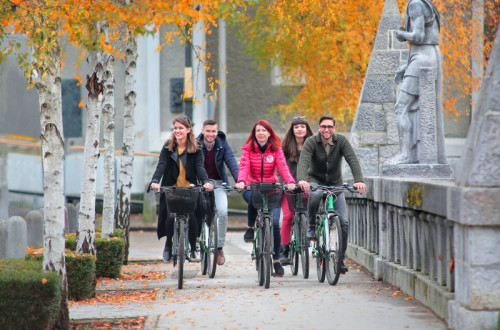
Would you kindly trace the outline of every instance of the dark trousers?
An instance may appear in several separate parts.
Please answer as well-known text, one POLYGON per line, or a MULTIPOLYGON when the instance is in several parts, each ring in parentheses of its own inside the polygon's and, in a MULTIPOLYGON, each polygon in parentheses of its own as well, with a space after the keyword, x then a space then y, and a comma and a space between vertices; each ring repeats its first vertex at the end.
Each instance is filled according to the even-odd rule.
MULTIPOLYGON (((273 257, 275 260, 280 258, 281 233, 280 226, 280 214, 281 208, 273 208, 268 210, 273 214, 273 238, 274 250, 273 257)), ((245 200, 248 204, 248 221, 247 223, 249 227, 254 227, 258 213, 258 209, 253 206, 251 199, 251 191, 244 191, 242 195, 245 200)))
MULTIPOLYGON (((347 248, 349 224, 347 218, 347 208, 344 194, 342 193, 337 196, 337 198, 334 203, 334 208, 339 214, 339 219, 341 224, 342 236, 342 244, 340 253, 341 259, 343 259, 347 248)), ((308 206, 309 220, 309 226, 316 227, 316 214, 318 211, 321 200, 323 195, 323 191, 309 191, 309 202, 308 206)), ((311 186, 316 186, 319 184, 311 183, 311 186)))
MULTIPOLYGON (((189 222, 188 220, 189 231, 188 235, 190 245, 192 250, 196 250, 196 240, 199 235, 199 228, 201 228, 201 221, 199 222, 195 215, 194 210, 189 213, 189 222)), ((174 214, 169 212, 167 217, 165 225, 166 233, 166 240, 165 247, 172 248, 172 240, 174 232, 174 214)))

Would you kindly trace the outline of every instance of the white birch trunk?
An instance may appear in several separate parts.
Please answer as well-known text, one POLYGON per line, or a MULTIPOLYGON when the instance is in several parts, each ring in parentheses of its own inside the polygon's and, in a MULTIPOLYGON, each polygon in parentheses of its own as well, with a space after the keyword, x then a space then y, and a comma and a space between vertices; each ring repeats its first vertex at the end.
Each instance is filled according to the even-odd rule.
POLYGON ((137 49, 137 39, 129 34, 126 44, 125 71, 126 75, 125 82, 125 98, 122 153, 121 162, 121 166, 119 176, 119 184, 117 194, 118 202, 115 219, 119 228, 124 229, 125 243, 125 251, 124 262, 126 265, 128 261, 130 217, 131 191, 133 167, 135 134, 134 129, 134 114, 136 102, 136 71, 137 49))
POLYGON ((89 92, 87 108, 88 114, 82 174, 81 196, 78 223, 77 242, 76 251, 83 253, 89 253, 96 256, 95 239, 95 211, 96 189, 96 179, 97 163, 99 155, 100 117, 103 95, 102 77, 103 75, 103 64, 98 52, 92 52, 89 57, 90 67, 94 69, 91 77, 87 76, 87 82, 86 87, 89 92))
POLYGON ((44 250, 43 267, 45 272, 55 272, 62 275, 63 281, 59 325, 63 327, 69 326, 69 311, 67 302, 68 292, 65 258, 65 239, 64 235, 65 217, 64 174, 64 160, 65 156, 63 128, 60 64, 57 52, 54 57, 54 63, 36 84, 39 95, 41 131, 41 144, 44 178, 44 250))
MULTIPOLYGON (((115 114, 114 95, 114 71, 113 67, 114 59, 113 55, 105 53, 103 55, 104 72, 103 81, 103 95, 104 97, 102 105, 103 144, 104 152, 104 190, 103 203, 102 226, 102 237, 110 237, 114 230, 114 224, 115 206, 116 202, 115 197, 115 155, 114 151, 115 147, 115 129, 114 118, 115 114)), ((108 34, 108 26, 104 23, 101 28, 106 36, 106 43, 109 43, 108 34)))

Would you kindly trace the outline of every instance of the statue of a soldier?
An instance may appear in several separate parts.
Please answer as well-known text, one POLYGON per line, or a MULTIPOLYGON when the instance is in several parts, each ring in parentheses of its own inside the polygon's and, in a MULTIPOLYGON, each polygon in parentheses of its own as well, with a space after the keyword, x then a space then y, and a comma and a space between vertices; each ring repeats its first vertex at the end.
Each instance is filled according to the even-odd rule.
POLYGON ((398 41, 408 41, 410 46, 407 64, 400 67, 395 75, 395 83, 403 82, 395 106, 400 144, 400 153, 389 162, 395 164, 407 164, 418 163, 417 146, 419 139, 419 69, 425 67, 434 69, 436 81, 436 128, 438 159, 438 163, 442 164, 446 163, 444 148, 443 119, 442 108, 442 59, 439 45, 440 19, 438 10, 430 0, 408 0, 405 11, 404 22, 405 27, 395 32, 398 41))

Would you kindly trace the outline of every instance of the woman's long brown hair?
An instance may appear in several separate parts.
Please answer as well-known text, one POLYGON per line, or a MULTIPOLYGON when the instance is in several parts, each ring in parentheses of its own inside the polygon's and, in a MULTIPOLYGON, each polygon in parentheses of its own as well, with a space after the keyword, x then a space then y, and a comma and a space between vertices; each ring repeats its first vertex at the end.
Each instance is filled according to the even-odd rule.
POLYGON ((292 121, 285 135, 282 143, 282 147, 286 160, 293 162, 298 162, 299 158, 298 153, 298 146, 296 141, 296 137, 295 137, 293 128, 297 125, 302 124, 306 126, 306 134, 304 140, 313 135, 313 132, 308 122, 305 118, 301 117, 295 117, 292 121))
MULTIPOLYGON (((197 141, 193 131, 191 121, 186 115, 175 118, 172 123, 174 126, 176 122, 179 123, 187 128, 192 130, 188 133, 186 143, 186 149, 188 153, 194 153, 201 148, 197 141)), ((178 147, 174 132, 170 137, 165 142, 164 147, 168 149, 171 153, 178 147)))
POLYGON ((255 149, 253 141, 257 142, 255 135, 256 128, 257 124, 265 128, 270 134, 270 136, 268 141, 271 146, 271 151, 277 151, 281 146, 281 141, 277 134, 274 131, 271 125, 268 121, 264 120, 260 120, 255 123, 255 124, 250 135, 246 141, 245 144, 251 143, 251 147, 252 151, 255 151, 255 149))

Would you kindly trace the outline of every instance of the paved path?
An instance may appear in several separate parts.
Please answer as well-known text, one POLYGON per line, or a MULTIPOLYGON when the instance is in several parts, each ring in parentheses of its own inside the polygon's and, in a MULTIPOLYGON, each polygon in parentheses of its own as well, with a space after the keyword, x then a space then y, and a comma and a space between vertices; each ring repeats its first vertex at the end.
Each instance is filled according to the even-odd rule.
MULTIPOLYGON (((137 317, 148 316, 145 329, 164 329, 173 328, 184 329, 197 328, 220 329, 332 329, 340 326, 346 329, 446 329, 446 325, 429 310, 409 297, 399 293, 394 287, 373 280, 370 274, 353 263, 348 264, 350 271, 340 279, 336 287, 317 281, 314 259, 312 259, 310 279, 303 279, 300 269, 298 276, 292 276, 289 267, 285 268, 285 276, 281 278, 272 278, 270 288, 264 289, 258 285, 255 267, 250 258, 251 244, 243 243, 242 232, 229 232, 225 251, 227 258, 226 264, 218 269, 214 280, 200 274, 200 263, 185 264, 187 278, 181 291, 177 289, 176 272, 172 265, 163 262, 136 266, 144 271, 157 271, 165 275, 165 279, 129 281, 99 285, 99 290, 157 289, 156 300, 137 302, 86 305, 74 304, 70 309, 71 320, 137 317)), ((131 232, 130 259, 160 259, 163 241, 158 241, 154 232, 131 232)))

